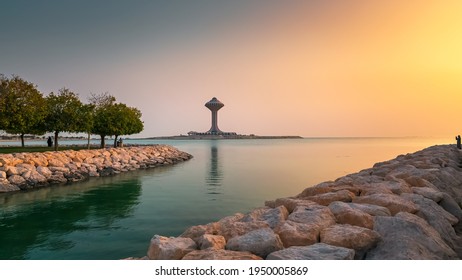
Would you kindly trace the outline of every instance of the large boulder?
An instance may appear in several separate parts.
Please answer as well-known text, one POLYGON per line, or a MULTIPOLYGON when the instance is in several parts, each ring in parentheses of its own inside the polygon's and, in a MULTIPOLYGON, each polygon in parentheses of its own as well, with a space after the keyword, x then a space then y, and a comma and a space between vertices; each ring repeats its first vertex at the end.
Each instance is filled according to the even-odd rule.
POLYGON ((439 203, 439 205, 445 209, 445 210, 453 215, 461 221, 462 221, 462 210, 461 208, 455 199, 449 195, 445 193, 443 193, 443 198, 439 203))
POLYGON ((210 224, 202 225, 192 226, 187 229, 178 237, 190 238, 194 240, 195 242, 199 244, 199 242, 203 235, 207 234, 210 235, 217 235, 221 232, 220 225, 219 223, 208 223, 210 224))
POLYGON ((371 229, 373 228, 373 219, 371 215, 364 212, 358 209, 350 207, 348 203, 338 201, 332 202, 329 206, 329 208, 334 215, 336 219, 337 223, 344 224, 348 224, 356 226, 363 227, 371 229))
POLYGON ((22 176, 18 175, 12 175, 8 177, 8 179, 9 183, 22 189, 26 184, 26 181, 22 176))
POLYGON ((381 206, 371 204, 367 204, 349 203, 349 206, 352 208, 360 210, 372 216, 391 216, 390 210, 388 210, 388 208, 381 206))
POLYGON ((35 171, 31 171, 30 174, 27 179, 27 183, 30 185, 37 186, 41 186, 46 185, 48 184, 47 179, 46 177, 42 175, 37 171, 33 170, 35 171))
POLYGON ((262 208, 258 208, 253 211, 242 218, 239 222, 257 222, 259 221, 267 223, 269 227, 273 229, 282 224, 287 218, 289 214, 287 209, 282 205, 275 208, 264 207, 262 208))
POLYGON ((391 260, 403 259, 404 260, 420 260, 456 259, 457 255, 444 241, 438 232, 423 219, 413 214, 405 212, 401 212, 392 217, 378 216, 375 217, 374 230, 378 232, 382 238, 375 248, 371 249, 366 255, 366 259, 391 260))
POLYGON ((437 231, 438 231, 443 240, 454 249, 457 244, 462 244, 462 239, 457 236, 453 226, 457 224, 459 220, 451 214, 446 211, 439 205, 434 201, 417 194, 407 194, 405 197, 411 200, 417 205, 419 206, 419 211, 415 214, 422 218, 437 231))
POLYGON ((202 250, 211 248, 214 249, 224 249, 226 244, 226 241, 224 237, 220 235, 203 234, 199 239, 197 243, 198 244, 200 249, 202 250))
POLYGON ((269 207, 275 208, 280 206, 284 206, 288 211, 290 213, 292 213, 296 207, 301 206, 311 206, 317 204, 314 202, 309 200, 293 198, 279 198, 273 201, 269 201, 265 202, 265 205, 269 207))
MULTIPOLYGON (((298 195, 297 194, 297 198, 303 198, 310 197, 322 194, 340 191, 343 190, 347 190, 356 195, 358 195, 360 191, 360 188, 351 184, 355 180, 351 180, 345 183, 338 181, 340 182, 332 182, 330 181, 321 183, 312 187, 306 188, 303 192, 298 195)), ((347 177, 343 177, 344 180, 347 177)))
POLYGON ((444 195, 445 194, 432 188, 426 187, 413 187, 411 188, 413 193, 421 195, 436 202, 437 203, 439 202, 443 199, 444 195))
POLYGON ((36 166, 36 171, 40 174, 47 178, 50 178, 53 174, 51 170, 47 167, 43 166, 38 166, 37 168, 36 166))
POLYGON ((19 191, 20 189, 19 187, 12 184, 6 179, 0 179, 0 193, 5 192, 15 191, 19 191))
POLYGON ((418 211, 418 207, 412 202, 403 198, 403 197, 393 194, 374 194, 365 196, 355 197, 353 201, 355 203, 364 204, 372 204, 381 206, 385 207, 389 209, 391 214, 395 215, 399 212, 405 212, 414 213, 418 211))
POLYGON ((320 233, 320 227, 312 224, 298 223, 291 220, 287 221, 281 226, 276 229, 276 231, 280 238, 283 243, 284 247, 299 246, 305 246, 313 244, 318 242, 320 233))
POLYGON ((355 197, 354 193, 351 192, 347 190, 339 190, 339 191, 320 194, 308 197, 303 198, 317 203, 326 206, 335 201, 351 202, 354 197, 355 197))
POLYGON ((188 238, 182 238, 180 237, 176 238, 172 238, 156 235, 151 239, 151 240, 147 255, 151 260, 179 260, 183 258, 187 254, 197 249, 197 245, 192 239, 188 238))
POLYGON ((49 158, 48 159, 48 166, 51 167, 63 167, 66 165, 63 162, 56 158, 52 157, 51 157, 49 158))
POLYGON ((234 251, 247 251, 252 253, 263 258, 272 252, 283 249, 283 245, 278 235, 268 228, 263 229, 255 230, 241 236, 237 236, 229 240, 226 246, 226 249, 234 251))
POLYGON ((331 211, 328 207, 317 205, 312 206, 299 206, 288 216, 288 220, 299 223, 309 224, 317 227, 320 229, 327 227, 336 223, 335 218, 331 211))
POLYGON ((309 246, 295 246, 291 247, 278 251, 272 253, 267 256, 266 260, 352 260, 355 254, 355 250, 342 247, 333 246, 328 244, 321 243, 317 243, 309 246))
POLYGON ((243 251, 218 250, 211 249, 205 250, 196 250, 189 253, 184 256, 182 260, 262 260, 262 258, 251 253, 243 251))
POLYGON ((337 224, 325 229, 321 231, 320 236, 320 242, 336 246, 348 248, 356 250, 356 258, 361 259, 367 251, 375 246, 380 240, 380 235, 376 232, 367 228, 349 225, 348 224, 340 225, 337 224))

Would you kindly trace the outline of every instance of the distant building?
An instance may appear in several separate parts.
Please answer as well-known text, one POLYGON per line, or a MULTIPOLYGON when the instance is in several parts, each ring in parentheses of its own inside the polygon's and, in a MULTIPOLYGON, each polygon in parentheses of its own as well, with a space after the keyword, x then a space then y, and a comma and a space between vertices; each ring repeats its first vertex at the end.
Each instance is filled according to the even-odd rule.
POLYGON ((204 133, 192 131, 188 132, 188 135, 192 136, 195 135, 217 135, 228 136, 237 135, 237 133, 233 132, 225 132, 221 131, 218 127, 218 110, 220 110, 224 105, 223 103, 219 101, 216 97, 213 97, 210 101, 205 104, 205 108, 206 106, 211 112, 211 128, 206 132, 202 132, 204 133))

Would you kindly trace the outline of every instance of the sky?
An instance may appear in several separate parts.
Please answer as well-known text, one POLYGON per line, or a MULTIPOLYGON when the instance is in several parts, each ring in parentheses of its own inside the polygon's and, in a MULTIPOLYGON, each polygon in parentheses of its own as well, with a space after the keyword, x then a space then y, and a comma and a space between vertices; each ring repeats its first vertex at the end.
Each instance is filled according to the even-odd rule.
POLYGON ((210 111, 203 105, 214 96, 226 105, 218 113, 218 125, 222 131, 261 135, 298 135, 306 137, 401 137, 406 136, 451 137, 462 132, 462 40, 462 0, 385 1, 337 0, 194 0, 109 1, 85 0, 0 0, 0 73, 10 76, 15 74, 37 85, 38 89, 45 95, 65 87, 76 93, 86 103, 90 94, 110 93, 119 101, 141 110, 145 127, 143 132, 132 137, 163 136, 185 134, 190 131, 207 131, 211 124, 210 111))

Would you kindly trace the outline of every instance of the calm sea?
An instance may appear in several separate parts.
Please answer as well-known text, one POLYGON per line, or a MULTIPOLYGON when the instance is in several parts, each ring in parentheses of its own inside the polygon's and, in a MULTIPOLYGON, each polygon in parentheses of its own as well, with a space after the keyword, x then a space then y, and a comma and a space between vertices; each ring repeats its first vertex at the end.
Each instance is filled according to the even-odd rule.
POLYGON ((170 144, 193 155, 194 159, 177 165, 127 173, 108 178, 93 178, 87 181, 64 186, 51 187, 22 193, 0 194, 0 259, 118 259, 132 256, 140 257, 145 255, 151 238, 154 234, 176 236, 192 225, 207 223, 238 212, 245 212, 264 205, 264 201, 297 194, 307 187, 370 167, 376 162, 392 159, 400 154, 411 153, 432 145, 451 143, 453 139, 421 138, 310 138, 304 139, 270 140, 182 140, 170 141, 144 140, 126 140, 125 143, 153 144, 170 144))

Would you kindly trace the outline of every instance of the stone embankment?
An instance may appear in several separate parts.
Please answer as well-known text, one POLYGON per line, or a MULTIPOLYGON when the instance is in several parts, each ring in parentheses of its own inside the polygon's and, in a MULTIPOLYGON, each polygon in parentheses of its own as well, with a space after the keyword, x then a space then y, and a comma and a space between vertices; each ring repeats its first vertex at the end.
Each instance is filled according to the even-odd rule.
POLYGON ((143 146, 120 148, 114 148, 90 150, 82 150, 78 151, 70 150, 55 152, 0 154, 0 192, 6 192, 24 190, 46 186, 52 184, 60 184, 84 180, 90 177, 108 176, 119 173, 142 168, 149 168, 164 165, 172 164, 190 159, 192 156, 173 147, 166 145, 154 145, 150 146, 143 146))
POLYGON ((183 259, 187 260, 208 259, 265 259, 274 260, 289 259, 296 260, 303 259, 334 260, 359 259, 460 259, 462 255, 462 222, 462 170, 461 166, 462 153, 453 146, 434 146, 412 154, 402 155, 392 160, 375 164, 372 168, 368 169, 308 188, 298 195, 265 202, 266 207, 258 208, 247 214, 239 213, 208 224, 191 227, 178 237, 166 237, 155 235, 151 240, 145 259, 183 259))

